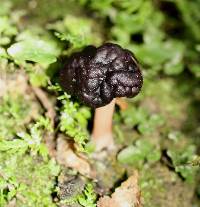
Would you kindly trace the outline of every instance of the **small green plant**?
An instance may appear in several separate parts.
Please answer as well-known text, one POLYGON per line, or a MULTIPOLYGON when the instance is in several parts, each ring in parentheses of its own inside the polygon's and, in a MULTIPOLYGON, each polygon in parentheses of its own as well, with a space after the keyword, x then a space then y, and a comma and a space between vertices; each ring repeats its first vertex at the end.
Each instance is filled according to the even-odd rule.
POLYGON ((5 152, 1 152, 0 157, 0 206, 5 206, 11 201, 15 200, 16 206, 26 207, 39 206, 48 206, 53 207, 56 205, 52 201, 50 194, 54 191, 55 187, 54 188, 55 182, 55 176, 57 176, 60 170, 59 166, 55 162, 54 160, 42 161, 41 159, 39 162, 39 158, 35 156, 30 156, 26 154, 22 155, 17 152, 14 154, 9 154, 5 152))
POLYGON ((47 119, 43 117, 40 117, 38 121, 32 126, 30 126, 30 133, 24 132, 24 131, 17 133, 17 137, 10 141, 4 140, 3 139, 0 143, 0 151, 6 151, 9 153, 16 153, 23 154, 28 150, 30 150, 31 154, 35 155, 38 153, 43 156, 44 159, 47 159, 48 153, 48 152, 45 145, 42 142, 43 127, 44 128, 52 131, 52 129, 50 127, 50 121, 47 119))
POLYGON ((80 106, 78 102, 73 102, 70 95, 68 95, 65 91, 64 93, 60 87, 61 86, 55 85, 57 86, 49 87, 49 88, 55 91, 60 92, 64 94, 60 95, 57 100, 60 100, 62 104, 61 108, 59 109, 60 115, 60 120, 59 127, 62 132, 74 139, 75 142, 78 146, 78 150, 82 151, 83 152, 87 152, 87 148, 86 146, 87 142, 89 139, 89 134, 87 130, 87 126, 88 120, 91 116, 91 112, 89 108, 84 106, 80 106))
POLYGON ((54 177, 58 175, 60 169, 56 164, 54 160, 49 160, 48 156, 48 152, 46 147, 42 141, 45 130, 53 131, 52 130, 49 119, 43 118, 45 117, 40 117, 36 123, 32 125, 30 125, 29 132, 24 131, 17 133, 17 136, 11 140, 1 140, 0 145, 0 206, 4 206, 10 202, 14 199, 17 206, 25 206, 29 207, 34 206, 55 206, 52 202, 50 195, 54 186, 54 177), (34 182, 36 178, 37 182, 34 182))
POLYGON ((91 183, 87 183, 83 192, 79 197, 78 195, 78 201, 81 206, 86 207, 96 207, 96 200, 97 196, 95 192, 94 191, 93 185, 91 183))
POLYGON ((172 162, 176 172, 181 174, 181 175, 187 182, 192 183, 195 181, 195 177, 198 169, 197 165, 192 165, 196 156, 195 152, 196 150, 195 146, 193 145, 189 145, 181 149, 169 149, 167 152, 168 156, 172 159, 172 162))
POLYGON ((26 116, 29 116, 30 110, 29 111, 30 102, 26 101, 25 100, 20 94, 16 96, 17 95, 12 95, 7 93, 0 101, 0 118, 1 116, 0 123, 0 140, 3 139, 7 139, 7 140, 11 139, 14 135, 16 133, 23 129, 24 129, 23 123, 24 125, 24 118, 25 120, 26 116))
POLYGON ((2 15, 2 17, 0 13, 0 38, 1 36, 0 41, 0 46, 4 46, 8 45, 11 41, 11 38, 17 34, 18 32, 16 26, 14 24, 12 19, 5 15, 2 15))
POLYGON ((131 145, 123 149, 118 155, 118 160, 120 163, 132 165, 142 168, 141 167, 144 165, 145 161, 149 163, 154 163, 158 161, 160 159, 161 155, 159 148, 158 148, 148 140, 146 139, 142 139, 136 141, 135 145, 131 145))
POLYGON ((67 15, 62 21, 59 21, 48 25, 48 28, 55 31, 55 36, 59 38, 62 42, 63 41, 69 42, 74 49, 81 48, 84 46, 91 44, 93 42, 94 44, 98 44, 102 41, 101 40, 98 33, 97 33, 93 30, 94 24, 94 22, 90 19, 83 17, 79 17, 71 15, 67 15))
POLYGON ((77 195, 75 195, 75 196, 61 201, 62 204, 69 204, 67 205, 79 204, 83 207, 96 207, 96 203, 97 197, 96 193, 95 193, 93 184, 91 182, 87 182, 85 186, 83 191, 77 195))
POLYGON ((23 40, 14 44, 7 50, 9 55, 13 58, 15 62, 19 63, 23 63, 26 60, 35 62, 46 65, 50 64, 56 61, 56 57, 57 57, 59 53, 59 49, 57 48, 55 43, 52 41, 46 41, 41 39, 37 39, 37 37, 36 36, 33 40, 30 36, 28 39, 29 40, 23 40))

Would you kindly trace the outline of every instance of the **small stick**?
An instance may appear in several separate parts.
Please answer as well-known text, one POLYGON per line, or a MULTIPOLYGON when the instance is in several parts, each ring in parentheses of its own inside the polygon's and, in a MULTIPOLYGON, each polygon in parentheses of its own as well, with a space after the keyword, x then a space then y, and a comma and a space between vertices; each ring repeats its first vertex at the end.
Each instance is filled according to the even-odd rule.
MULTIPOLYGON (((53 104, 50 102, 48 97, 43 90, 37 87, 31 87, 36 97, 38 98, 42 105, 46 110, 46 116, 50 119, 52 128, 54 128, 54 121, 56 114, 53 104)), ((49 153, 51 157, 55 157, 55 150, 56 144, 54 138, 54 133, 50 132, 48 132, 44 137, 46 145, 48 149, 49 153)))
POLYGON ((50 119, 52 127, 54 127, 54 121, 56 114, 56 112, 55 112, 53 104, 49 101, 49 99, 43 90, 37 87, 31 87, 34 93, 41 103, 42 105, 46 110, 46 116, 50 119))

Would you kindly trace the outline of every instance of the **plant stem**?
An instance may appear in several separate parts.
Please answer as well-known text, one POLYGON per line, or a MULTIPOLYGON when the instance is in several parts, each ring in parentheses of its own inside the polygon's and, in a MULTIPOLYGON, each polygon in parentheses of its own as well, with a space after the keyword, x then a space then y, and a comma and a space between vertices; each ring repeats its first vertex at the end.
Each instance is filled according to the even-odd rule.
POLYGON ((109 150, 115 149, 114 148, 114 143, 112 131, 112 122, 115 105, 116 100, 114 98, 108 105, 95 109, 94 122, 92 134, 92 142, 95 146, 96 151, 99 151, 105 148, 109 150))

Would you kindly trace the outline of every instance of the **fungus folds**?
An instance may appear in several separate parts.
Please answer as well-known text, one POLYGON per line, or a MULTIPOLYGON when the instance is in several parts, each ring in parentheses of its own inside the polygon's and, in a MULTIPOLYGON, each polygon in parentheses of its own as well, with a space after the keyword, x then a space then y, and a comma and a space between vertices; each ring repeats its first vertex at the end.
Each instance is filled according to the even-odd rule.
POLYGON ((70 57, 68 59, 65 66, 60 73, 60 80, 61 84, 65 91, 72 95, 76 95, 82 102, 94 108, 100 107, 106 105, 111 102, 113 98, 118 97, 134 97, 139 93, 142 86, 143 80, 141 72, 137 61, 134 56, 132 52, 119 46, 119 45, 111 43, 106 43, 99 47, 88 46, 80 52, 75 53, 70 57))

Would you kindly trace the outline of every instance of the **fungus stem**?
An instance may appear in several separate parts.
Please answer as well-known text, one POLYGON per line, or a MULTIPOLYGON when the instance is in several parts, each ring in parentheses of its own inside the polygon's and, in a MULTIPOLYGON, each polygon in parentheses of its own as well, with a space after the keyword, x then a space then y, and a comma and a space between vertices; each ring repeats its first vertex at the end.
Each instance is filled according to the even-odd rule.
POLYGON ((91 140, 92 142, 95 146, 95 150, 98 151, 99 151, 105 148, 110 150, 114 149, 114 142, 112 132, 112 120, 115 107, 115 105, 116 99, 113 99, 110 103, 105 106, 101 107, 95 109, 94 122, 92 134, 92 138, 91 140))

